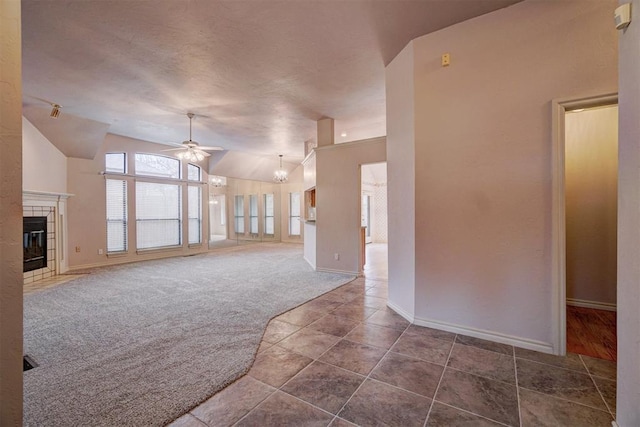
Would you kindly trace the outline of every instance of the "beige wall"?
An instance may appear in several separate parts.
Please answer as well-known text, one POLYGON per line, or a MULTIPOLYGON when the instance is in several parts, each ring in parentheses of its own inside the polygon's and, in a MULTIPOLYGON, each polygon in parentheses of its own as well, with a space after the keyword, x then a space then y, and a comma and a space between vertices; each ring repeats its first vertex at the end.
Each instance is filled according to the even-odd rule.
POLYGON ((386 138, 375 138, 370 140, 320 147, 316 149, 316 268, 320 270, 342 271, 357 274, 360 270, 359 258, 360 232, 360 164, 382 162, 386 160, 386 138), (340 257, 337 261, 334 256, 337 252, 340 257))
MULTIPOLYGON (((135 216, 135 182, 133 177, 125 177, 128 181, 128 226, 128 253, 124 255, 106 255, 106 201, 105 178, 101 173, 105 169, 104 154, 108 152, 129 152, 129 169, 132 170, 134 152, 165 154, 160 151, 166 148, 162 145, 111 134, 107 134, 104 142, 93 160, 68 158, 67 187, 69 193, 73 194, 68 203, 68 222, 69 236, 68 241, 70 270, 99 265, 106 265, 172 256, 200 253, 208 250, 207 240, 208 232, 208 203, 203 203, 203 244, 189 248, 187 236, 183 234, 183 244, 181 248, 136 253, 135 216), (98 254, 99 249, 103 249, 103 255, 98 254), (76 246, 80 248, 80 252, 75 251, 76 246)), ((206 164, 203 163, 203 181, 207 181, 206 164)), ((206 184, 203 190, 203 196, 208 194, 206 184)), ((182 216, 186 219, 186 207, 182 216)))
MULTIPOLYGON (((616 65, 617 61, 616 34, 611 22, 612 1, 589 2, 579 1, 554 2, 530 0, 413 40, 413 66, 408 73, 398 64, 387 71, 388 93, 395 86, 398 93, 412 80, 414 84, 415 140, 392 141, 391 131, 405 119, 388 115, 389 153, 403 145, 408 152, 414 143, 415 178, 393 179, 405 165, 389 160, 390 205, 399 204, 390 210, 390 252, 415 257, 415 322, 552 352, 551 302, 552 298, 550 247, 551 243, 551 142, 551 99, 609 93, 617 91, 616 65), (408 220, 400 221, 399 210, 411 209, 410 202, 391 199, 415 182, 415 225, 408 220), (411 241, 393 243, 394 233, 404 233, 413 226, 415 230, 415 251, 411 241), (451 53, 451 67, 440 67, 440 57, 445 52, 451 53)), ((398 266, 390 258, 390 300, 396 297, 398 266)), ((403 113, 412 112, 409 105, 403 113)))
POLYGON ((391 306, 412 320, 415 313, 415 286, 416 282, 415 259, 415 236, 417 215, 415 201, 416 195, 415 162, 415 108, 414 65, 414 45, 411 41, 386 68, 387 157, 388 237, 388 271, 389 280, 388 301, 391 306))
POLYGON ((0 426, 22 426, 22 326, 23 311, 22 196, 22 124, 21 113, 22 97, 21 74, 21 22, 19 1, 0 1, 0 92, 0 274, 0 426))
POLYGON ((32 124, 24 117, 22 118, 23 140, 23 168, 22 172, 23 180, 23 189, 27 190, 60 193, 67 193, 67 157, 59 150, 32 124))
POLYGON ((618 109, 616 105, 567 113, 565 119, 565 201, 566 223, 566 270, 567 300, 616 305, 617 231, 618 109))
POLYGON ((617 424, 622 427, 632 427, 640 425, 640 370, 637 365, 640 358, 640 261, 640 196, 640 81, 638 77, 640 68, 640 0, 632 0, 633 23, 623 32, 619 32, 619 50, 620 54, 619 71, 619 164, 618 187, 619 191, 618 218, 618 291, 617 300, 618 327, 617 414, 617 424))

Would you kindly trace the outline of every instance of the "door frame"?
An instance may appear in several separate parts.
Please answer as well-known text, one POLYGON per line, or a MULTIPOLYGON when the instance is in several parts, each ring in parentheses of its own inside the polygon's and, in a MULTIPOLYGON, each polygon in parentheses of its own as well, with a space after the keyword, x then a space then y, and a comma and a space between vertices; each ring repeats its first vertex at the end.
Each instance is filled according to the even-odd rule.
POLYGON ((552 101, 552 216, 551 220, 552 230, 552 245, 551 249, 552 271, 552 321, 553 329, 552 340, 554 355, 566 355, 566 232, 565 191, 565 115, 567 111, 578 109, 618 104, 618 94, 613 92, 608 94, 578 98, 556 99, 552 101))

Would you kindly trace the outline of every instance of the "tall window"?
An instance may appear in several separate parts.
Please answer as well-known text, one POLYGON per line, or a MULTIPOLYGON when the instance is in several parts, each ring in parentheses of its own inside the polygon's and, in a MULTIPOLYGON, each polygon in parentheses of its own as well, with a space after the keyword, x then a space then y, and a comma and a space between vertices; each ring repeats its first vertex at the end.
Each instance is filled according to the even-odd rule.
MULTIPOLYGON (((190 185, 188 188, 188 244, 197 244, 202 242, 202 187, 190 185)), ((201 181, 202 172, 200 167, 192 164, 187 164, 187 181, 201 181)))
POLYGON ((264 235, 275 235, 274 224, 274 194, 264 194, 264 207, 265 211, 264 222, 264 235))
POLYGON ((235 201, 234 206, 234 217, 235 221, 234 228, 236 234, 244 234, 244 195, 236 195, 234 201, 235 201))
POLYGON ((189 244, 194 244, 201 243, 202 229, 201 207, 202 189, 200 186, 188 186, 188 228, 189 244))
POLYGON ((181 197, 181 188, 179 184, 168 184, 137 181, 136 186, 136 209, 137 249, 146 249, 181 245, 182 224, 181 209, 182 204, 181 197))
POLYGON ((301 232, 300 231, 300 194, 299 192, 289 193, 289 236, 300 236, 301 232))
POLYGON ((106 214, 107 224, 107 253, 122 252, 127 251, 127 181, 123 180, 106 179, 106 202, 107 210, 106 214))
POLYGON ((258 195, 249 195, 249 202, 250 230, 250 234, 258 234, 258 195))

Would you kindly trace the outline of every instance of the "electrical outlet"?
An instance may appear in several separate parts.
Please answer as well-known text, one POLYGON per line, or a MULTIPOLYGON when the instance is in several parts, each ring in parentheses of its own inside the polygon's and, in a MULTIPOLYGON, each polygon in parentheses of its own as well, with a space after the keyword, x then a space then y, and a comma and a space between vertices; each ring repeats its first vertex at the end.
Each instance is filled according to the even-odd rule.
POLYGON ((448 53, 444 53, 446 54, 442 54, 441 63, 441 64, 443 67, 451 65, 450 64, 450 54, 448 53))
POLYGON ((335 253, 334 255, 334 259, 337 260, 341 259, 340 258, 340 257, 339 253, 335 253))
POLYGON ((103 255, 103 249, 98 249, 98 255, 103 255))
POLYGON ((80 246, 76 246, 75 248, 75 252, 78 253, 81 251, 80 248, 80 246))

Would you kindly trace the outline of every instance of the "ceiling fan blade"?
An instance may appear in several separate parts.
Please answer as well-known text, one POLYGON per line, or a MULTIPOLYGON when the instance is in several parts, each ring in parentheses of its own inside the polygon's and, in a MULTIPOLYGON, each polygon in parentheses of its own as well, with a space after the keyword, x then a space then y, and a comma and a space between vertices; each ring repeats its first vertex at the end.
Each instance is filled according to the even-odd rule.
POLYGON ((172 151, 178 151, 186 149, 184 147, 180 147, 178 148, 173 148, 171 149, 159 150, 163 152, 172 151))
POLYGON ((199 152, 201 154, 205 157, 209 157, 212 155, 204 151, 197 149, 198 150, 193 150, 199 152))
POLYGON ((207 151, 222 151, 225 149, 222 147, 217 147, 201 146, 196 147, 200 150, 207 151))

